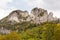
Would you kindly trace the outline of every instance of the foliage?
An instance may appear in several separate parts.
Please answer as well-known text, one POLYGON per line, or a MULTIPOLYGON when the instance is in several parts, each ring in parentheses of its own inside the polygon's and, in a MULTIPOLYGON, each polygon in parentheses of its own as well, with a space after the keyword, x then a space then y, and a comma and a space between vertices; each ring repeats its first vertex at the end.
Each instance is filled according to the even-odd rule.
POLYGON ((8 34, 4 35, 0 34, 0 40, 60 40, 60 24, 59 23, 55 23, 47 22, 43 24, 38 24, 40 25, 28 22, 24 22, 20 23, 17 23, 13 25, 6 23, 2 24, 1 22, 0 26, 1 28, 3 24, 5 28, 13 31, 8 34), (18 32, 15 31, 18 30, 18 32))

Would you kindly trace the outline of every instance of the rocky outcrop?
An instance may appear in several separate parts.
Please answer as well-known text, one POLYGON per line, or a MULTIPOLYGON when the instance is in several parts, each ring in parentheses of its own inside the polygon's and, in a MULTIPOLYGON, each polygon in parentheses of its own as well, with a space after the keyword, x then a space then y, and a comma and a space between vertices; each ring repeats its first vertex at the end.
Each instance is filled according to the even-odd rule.
POLYGON ((12 31, 7 29, 6 29, 3 27, 1 27, 0 30, 0 34, 8 34, 12 31))
MULTIPOLYGON (((36 8, 38 7, 32 9, 30 15, 28 11, 15 10, 13 11, 6 17, 1 20, 0 23, 5 23, 3 24, 7 23, 7 25, 12 25, 13 23, 13 25, 17 23, 28 22, 35 23, 36 24, 40 24, 46 22, 54 21, 58 20, 60 23, 60 19, 56 18, 58 17, 53 17, 53 13, 52 12, 48 13, 47 10, 40 8, 36 8)), ((9 30, 5 29, 2 25, 2 28, 0 28, 0 33, 5 34, 9 33, 11 30, 9 30)), ((16 32, 18 31, 17 29, 16 32)), ((4 24, 4 26, 5 26, 5 25, 4 24)))
POLYGON ((4 21, 7 22, 18 23, 22 22, 31 21, 37 24, 43 23, 49 21, 47 22, 53 21, 58 19, 55 17, 53 17, 53 13, 52 12, 48 13, 47 10, 41 8, 37 8, 37 6, 35 9, 34 7, 29 15, 29 12, 27 11, 15 10, 10 13, 7 17, 2 20, 4 23, 4 21))
POLYGON ((32 9, 32 12, 31 12, 35 17, 35 22, 40 24, 41 23, 48 21, 47 20, 48 14, 47 10, 45 10, 41 8, 36 8, 32 9))
POLYGON ((14 12, 13 10, 8 18, 8 21, 17 21, 15 22, 23 21, 23 19, 24 19, 30 14, 26 11, 16 10, 14 12))
POLYGON ((32 9, 32 12, 31 12, 35 17, 34 21, 36 21, 34 22, 39 24, 42 23, 49 21, 47 22, 54 21, 58 20, 58 18, 57 17, 53 17, 53 13, 52 12, 48 13, 47 10, 45 10, 41 8, 36 8, 32 9))
POLYGON ((18 23, 23 21, 27 21, 26 20, 29 15, 29 13, 27 11, 15 10, 11 12, 8 16, 1 20, 3 22, 7 22, 7 23, 11 22, 13 24, 14 23, 18 23))

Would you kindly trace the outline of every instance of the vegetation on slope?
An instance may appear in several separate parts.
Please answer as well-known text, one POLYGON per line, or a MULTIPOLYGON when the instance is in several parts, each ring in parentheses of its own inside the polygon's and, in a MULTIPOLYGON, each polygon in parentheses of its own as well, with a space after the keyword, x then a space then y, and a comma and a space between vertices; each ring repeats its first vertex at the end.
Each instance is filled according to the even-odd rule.
POLYGON ((60 24, 58 23, 54 23, 48 22, 50 23, 47 22, 43 24, 36 24, 28 22, 21 22, 23 23, 19 23, 12 25, 7 23, 3 24, 1 22, 0 27, 2 27, 2 25, 7 29, 8 29, 12 30, 13 31, 9 34, 4 35, 0 34, 0 40, 60 40, 60 24), (15 30, 18 30, 18 32, 15 32, 15 30))

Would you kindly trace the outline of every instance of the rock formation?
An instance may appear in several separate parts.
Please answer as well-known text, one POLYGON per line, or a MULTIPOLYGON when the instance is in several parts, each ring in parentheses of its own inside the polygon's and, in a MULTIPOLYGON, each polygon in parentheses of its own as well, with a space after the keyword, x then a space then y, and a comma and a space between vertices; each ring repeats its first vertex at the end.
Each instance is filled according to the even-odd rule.
MULTIPOLYGON (((1 20, 0 19, 0 23, 4 22, 2 23, 12 24, 10 25, 14 24, 13 25, 17 23, 28 22, 35 23, 36 24, 40 24, 46 22, 54 21, 58 20, 60 23, 60 19, 56 18, 58 17, 53 17, 53 13, 52 12, 48 13, 47 10, 40 8, 36 8, 38 7, 32 9, 30 15, 28 11, 15 10, 13 11, 6 17, 1 20)), ((0 32, 2 32, 4 35, 4 33, 9 33, 11 31, 9 30, 8 30, 4 28, 5 29, 0 28, 1 31, 0 32), (6 31, 7 31, 8 32, 6 32, 6 31)), ((3 27, 3 26, 2 25, 2 27, 3 27)))
POLYGON ((13 23, 18 22, 16 23, 20 22, 31 21, 33 21, 35 23, 39 24, 42 23, 49 21, 53 21, 58 19, 53 17, 53 13, 52 12, 48 13, 47 10, 41 9, 43 8, 38 8, 36 7, 35 9, 34 7, 29 15, 29 12, 27 11, 15 10, 10 13, 7 17, 2 20, 3 21, 9 22, 10 21, 13 23))
POLYGON ((47 10, 45 10, 41 8, 36 8, 32 9, 31 15, 32 13, 35 17, 34 21, 36 21, 34 22, 39 24, 42 23, 49 21, 47 22, 54 21, 58 20, 58 18, 54 17, 53 18, 53 13, 52 12, 48 13, 47 10))
POLYGON ((31 12, 35 17, 35 22, 40 24, 41 23, 48 21, 47 20, 48 13, 47 10, 45 10, 41 8, 36 8, 32 9, 32 12, 31 12))

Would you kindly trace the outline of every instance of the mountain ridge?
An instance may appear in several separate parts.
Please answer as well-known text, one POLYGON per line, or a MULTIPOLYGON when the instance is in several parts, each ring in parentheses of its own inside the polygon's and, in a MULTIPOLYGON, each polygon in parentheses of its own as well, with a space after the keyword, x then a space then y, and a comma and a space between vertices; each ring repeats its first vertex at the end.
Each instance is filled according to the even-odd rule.
POLYGON ((53 15, 53 13, 51 12, 48 14, 47 10, 40 8, 36 8, 38 7, 34 8, 33 8, 30 13, 30 15, 28 11, 16 10, 12 11, 9 15, 1 20, 1 21, 5 20, 3 21, 13 21, 17 22, 24 21, 32 21, 30 20, 34 21, 34 22, 39 24, 47 21, 51 21, 58 20, 58 18, 54 18, 53 15))
POLYGON ((5 33, 7 34, 10 33, 10 31, 15 30, 16 31, 16 30, 20 30, 23 29, 23 27, 25 28, 24 26, 27 26, 27 28, 31 26, 35 26, 39 24, 40 25, 40 24, 43 24, 47 22, 52 22, 52 23, 59 23, 60 19, 56 18, 56 17, 53 17, 53 13, 52 12, 48 13, 48 11, 44 9, 41 8, 34 8, 31 11, 30 15, 28 11, 22 11, 22 10, 15 10, 10 13, 9 15, 4 18, 2 20, 0 20, 0 28, 2 32, 0 33, 5 34, 5 33), (16 26, 19 26, 16 28, 16 26), (28 24, 26 25, 26 24, 28 24), (28 25, 28 26, 27 25, 28 25), (7 32, 6 32, 7 31, 7 32))

